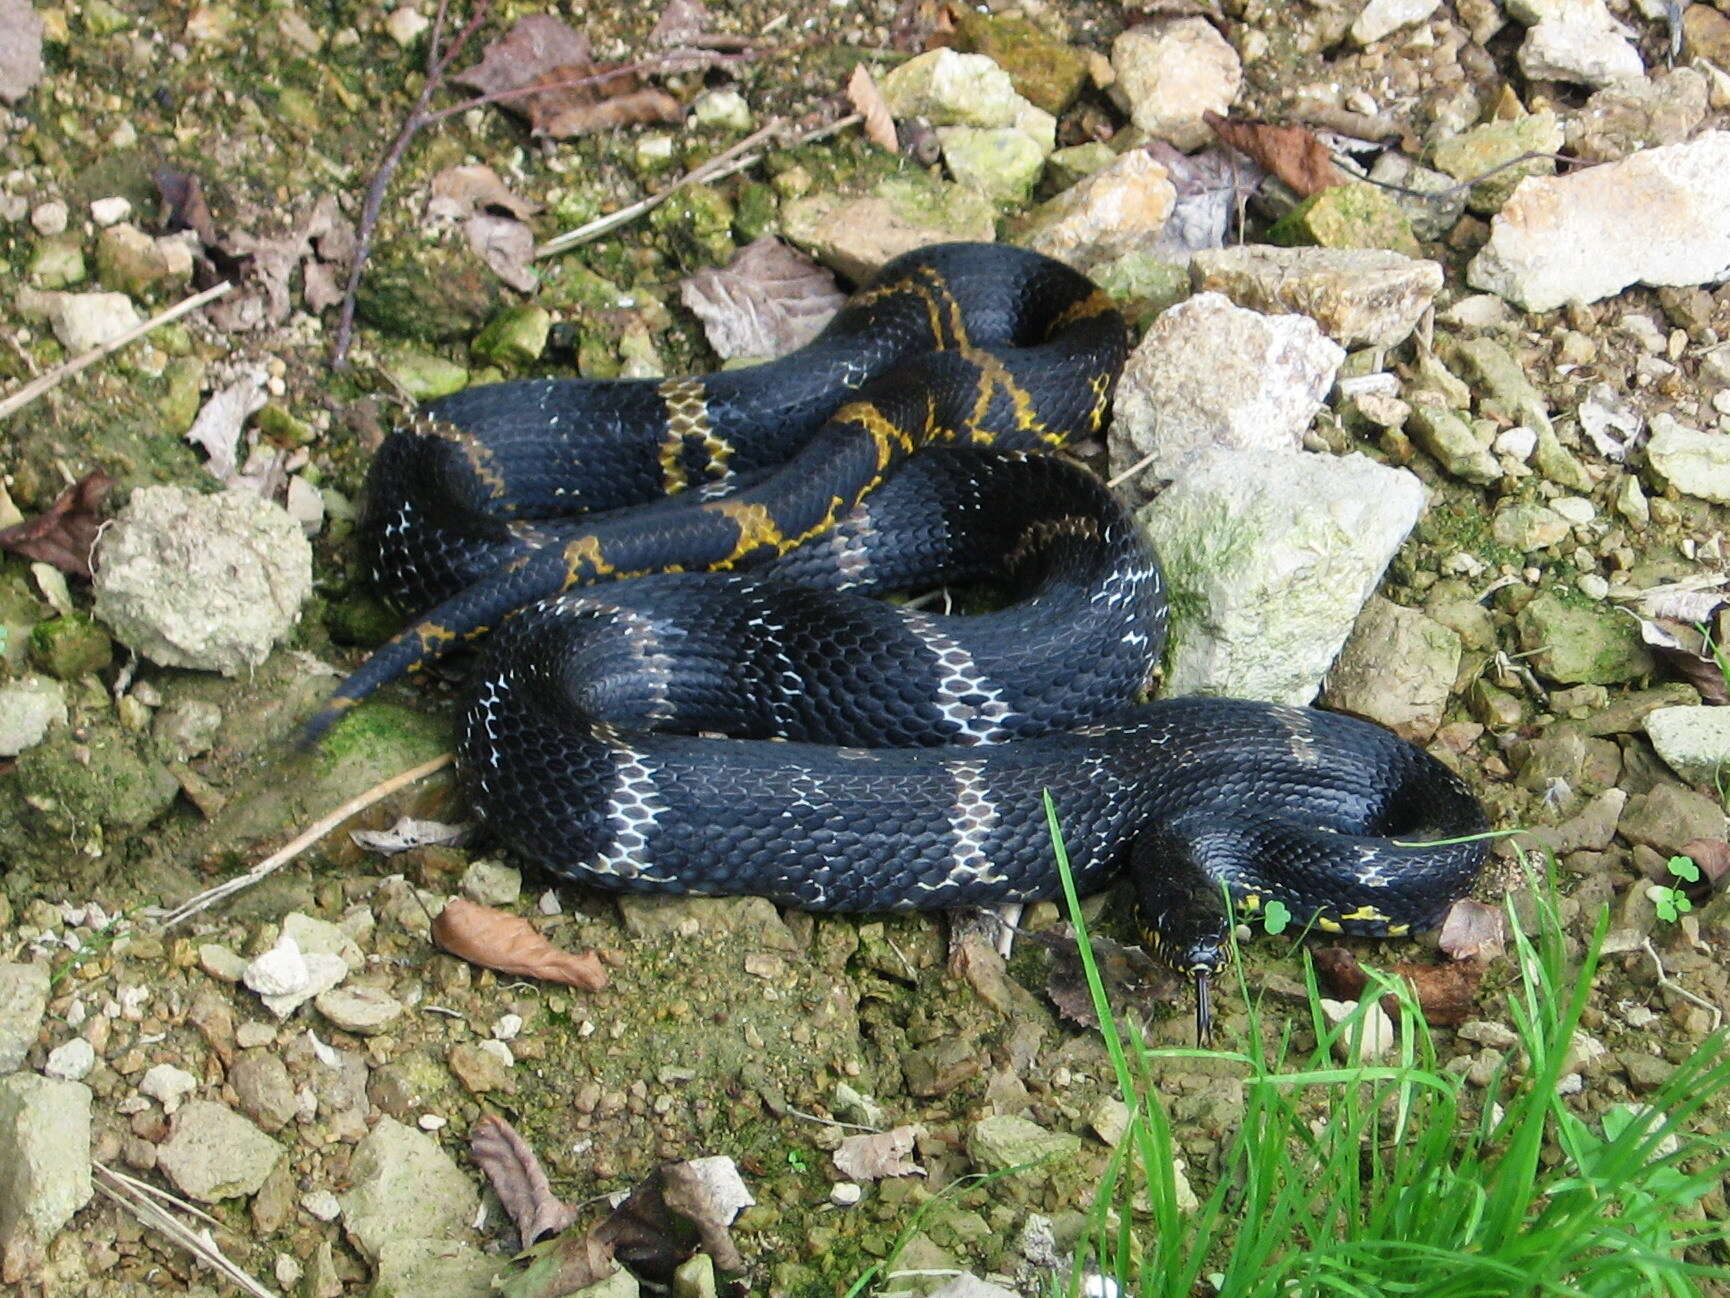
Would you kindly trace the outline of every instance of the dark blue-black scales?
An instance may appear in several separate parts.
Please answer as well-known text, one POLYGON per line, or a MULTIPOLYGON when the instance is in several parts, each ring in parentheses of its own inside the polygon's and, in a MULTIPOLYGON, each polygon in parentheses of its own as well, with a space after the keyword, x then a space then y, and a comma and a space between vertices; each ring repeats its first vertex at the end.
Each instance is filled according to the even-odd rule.
POLYGON ((1433 925, 1471 883, 1484 857, 1485 814, 1463 782, 1438 760, 1376 725, 1324 711, 1210 697, 1140 702, 1161 651, 1167 610, 1157 560, 1124 508, 1092 474, 1052 452, 1103 429, 1127 345, 1123 319, 1087 278, 1050 259, 1008 246, 949 244, 897 257, 805 349, 758 367, 674 381, 527 380, 481 386, 433 403, 384 443, 372 469, 359 537, 372 579, 418 619, 343 683, 315 730, 381 683, 485 634, 460 726, 459 761, 477 811, 522 856, 578 881, 612 890, 757 895, 811 911, 905 910, 1037 900, 1060 890, 1041 797, 1054 796, 1079 888, 1094 891, 1128 869, 1150 951, 1196 980, 1199 1028, 1207 1028, 1208 987, 1226 953, 1230 897, 1250 911, 1278 898, 1297 920, 1328 930, 1392 936, 1433 925), (986 580, 1000 586, 1001 607, 979 615, 946 615, 882 599, 891 592, 986 580))

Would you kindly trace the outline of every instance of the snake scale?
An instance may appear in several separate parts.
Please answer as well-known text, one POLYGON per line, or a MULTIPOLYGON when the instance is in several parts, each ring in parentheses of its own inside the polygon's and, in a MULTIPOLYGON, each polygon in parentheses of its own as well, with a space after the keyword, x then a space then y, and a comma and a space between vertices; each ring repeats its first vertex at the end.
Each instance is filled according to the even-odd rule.
POLYGON ((1296 919, 1328 930, 1393 935, 1434 924, 1482 864, 1485 815, 1463 783, 1436 759, 1375 725, 1325 711, 1208 697, 1139 702, 1164 643, 1166 600, 1156 559, 1123 507, 1091 473, 1048 452, 1103 429, 1127 345, 1123 319, 1086 277, 1037 254, 1003 246, 948 244, 896 258, 808 346, 778 361, 696 380, 512 380, 435 401, 384 443, 372 467, 359 534, 371 579, 419 618, 353 674, 313 725, 318 731, 378 685, 489 631, 459 725, 459 762, 481 817, 515 851, 568 878, 612 890, 757 895, 811 911, 901 910, 1027 901, 1060 891, 1041 795, 1055 798, 1079 889, 1096 891, 1127 866, 1149 950, 1196 980, 1200 1025, 1230 929, 1224 891, 1249 912, 1278 898, 1296 919), (947 616, 884 600, 886 592, 984 580, 1000 588, 995 612, 947 616))

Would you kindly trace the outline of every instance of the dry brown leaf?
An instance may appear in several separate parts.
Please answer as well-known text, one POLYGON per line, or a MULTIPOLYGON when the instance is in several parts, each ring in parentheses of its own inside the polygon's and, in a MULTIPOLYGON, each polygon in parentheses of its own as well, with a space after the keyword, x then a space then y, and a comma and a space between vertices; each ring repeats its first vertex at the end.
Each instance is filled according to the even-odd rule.
POLYGON ((913 1126, 901 1126, 885 1132, 856 1135, 845 1138, 831 1157, 835 1167, 845 1176, 854 1181, 873 1181, 893 1177, 925 1175, 925 1169, 909 1158, 919 1129, 913 1126))
POLYGON ((847 97, 854 107, 864 118, 864 133, 869 140, 891 154, 898 154, 900 150, 894 122, 883 96, 865 65, 856 64, 849 78, 846 89, 847 97))
POLYGON ((1247 155, 1278 178, 1301 197, 1308 197, 1344 182, 1345 178, 1338 170, 1327 147, 1310 131, 1304 128, 1229 118, 1210 112, 1204 115, 1208 125, 1223 142, 1247 155))
POLYGON ((527 919, 458 897, 450 902, 432 923, 432 938, 441 949, 471 963, 502 972, 544 979, 592 991, 604 989, 610 979, 595 952, 573 953, 558 949, 537 931, 527 919))
MULTIPOLYGON (((1437 1026, 1456 1026, 1472 1017, 1486 964, 1482 959, 1467 959, 1445 964, 1397 963, 1388 972, 1407 981, 1427 1022, 1437 1026)), ((1349 1001, 1360 999, 1369 978, 1351 951, 1335 947, 1316 950, 1313 956, 1317 972, 1332 997, 1349 1001)), ((1381 1007, 1391 1018, 1399 1014, 1399 999, 1391 993, 1380 998, 1381 1007)))
POLYGON ((1455 960, 1500 958, 1506 947, 1506 920, 1503 911, 1498 907, 1469 898, 1457 900, 1451 907, 1441 925, 1438 944, 1443 953, 1455 960))
POLYGON ((63 573, 88 579, 92 574, 90 562, 93 545, 102 523, 99 508, 113 480, 100 469, 87 474, 65 490, 45 512, 0 532, 0 547, 35 561, 48 563, 63 573))
POLYGON ((846 300, 831 273, 797 250, 771 236, 763 236, 739 251, 725 268, 700 270, 681 283, 681 300, 702 320, 709 343, 723 359, 779 356, 803 346, 819 333, 846 300))
POLYGON ((524 1248, 569 1228, 577 1212, 556 1197, 533 1150, 508 1121, 487 1113, 470 1130, 470 1157, 486 1176, 515 1225, 524 1248))
POLYGON ((170 233, 180 230, 191 230, 203 245, 208 247, 218 244, 219 240, 206 200, 200 179, 196 174, 179 172, 167 167, 159 167, 151 176, 162 199, 161 224, 165 232, 170 233))
POLYGON ((514 194, 491 167, 481 164, 448 167, 433 177, 429 187, 428 216, 457 219, 490 209, 524 221, 541 210, 539 204, 514 194))
POLYGON ((643 86, 635 74, 592 62, 589 40, 555 17, 539 13, 520 19, 506 36, 486 47, 481 62, 452 79, 490 95, 519 90, 529 91, 499 101, 502 107, 528 119, 532 133, 559 139, 647 121, 677 122, 683 120, 683 108, 666 92, 643 86))
POLYGON ((540 283, 533 267, 535 241, 532 230, 521 221, 487 212, 477 212, 464 222, 465 238, 476 255, 504 282, 520 292, 532 292, 540 283))

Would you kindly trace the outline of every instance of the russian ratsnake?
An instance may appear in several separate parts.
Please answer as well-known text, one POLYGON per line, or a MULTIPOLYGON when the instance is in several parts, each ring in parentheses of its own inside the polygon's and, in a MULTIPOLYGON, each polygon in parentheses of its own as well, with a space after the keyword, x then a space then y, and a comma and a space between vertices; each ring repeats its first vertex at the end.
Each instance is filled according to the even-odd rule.
POLYGON ((380 448, 359 532, 371 579, 420 618, 347 679, 315 729, 383 682, 491 629, 460 724, 459 760, 479 813, 515 851, 571 879, 614 890, 755 895, 809 910, 870 911, 986 904, 1051 897, 1059 887, 1041 794, 1055 798, 1079 889, 1097 889, 1128 865, 1150 950, 1197 981, 1199 1023, 1229 928, 1224 891, 1250 911, 1273 899, 1327 930, 1395 935, 1432 924, 1471 883, 1484 847, 1485 817, 1465 785, 1440 762, 1379 727, 1329 712, 1229 699, 1185 698, 1137 704, 1164 642, 1165 601, 1157 562, 1125 510, 1092 474, 1045 452, 1102 428, 1127 347, 1122 317, 1087 279, 1057 262, 1010 246, 951 244, 896 258, 805 349, 758 367, 671 381, 528 380, 484 385, 432 403, 380 448), (938 615, 878 596, 930 584, 987 580, 1005 586, 997 612, 938 615))

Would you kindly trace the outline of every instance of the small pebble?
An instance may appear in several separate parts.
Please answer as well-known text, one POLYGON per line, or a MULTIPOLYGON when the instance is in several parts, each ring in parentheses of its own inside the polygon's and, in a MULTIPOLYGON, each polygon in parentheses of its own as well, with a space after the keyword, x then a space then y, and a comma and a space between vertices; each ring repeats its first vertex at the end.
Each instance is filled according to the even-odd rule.
POLYGON ((515 1039, 521 1032, 524 1022, 522 1016, 512 1013, 507 1013, 499 1018, 493 1025, 491 1030, 494 1038, 502 1042, 515 1039))
POLYGON ((66 204, 58 200, 50 200, 37 206, 31 213, 31 223, 38 233, 48 237, 65 232, 69 217, 69 210, 66 204))
POLYGON ((74 1038, 50 1051, 42 1071, 49 1077, 69 1081, 82 1081, 92 1070, 95 1063, 95 1051, 91 1043, 81 1038, 74 1038))
POLYGON ((125 219, 131 214, 132 206, 129 199, 123 196, 111 196, 93 201, 90 205, 91 216, 98 226, 107 227, 125 219))
POLYGON ((138 1093, 158 1101, 166 1114, 173 1114, 178 1110, 183 1100, 197 1090, 199 1080, 189 1072, 168 1064, 159 1064, 149 1069, 138 1084, 138 1093))
POLYGON ((852 1182, 840 1182, 832 1186, 830 1193, 830 1200, 836 1207, 850 1207, 859 1203, 863 1194, 862 1187, 852 1182))
POLYGON ((417 1120, 417 1126, 424 1131, 432 1132, 440 1130, 447 1125, 447 1118, 431 1113, 421 1115, 417 1120))
POLYGON ((328 1222, 335 1220, 341 1213, 340 1203, 335 1194, 327 1190, 310 1191, 299 1199, 299 1206, 316 1220, 328 1222))

